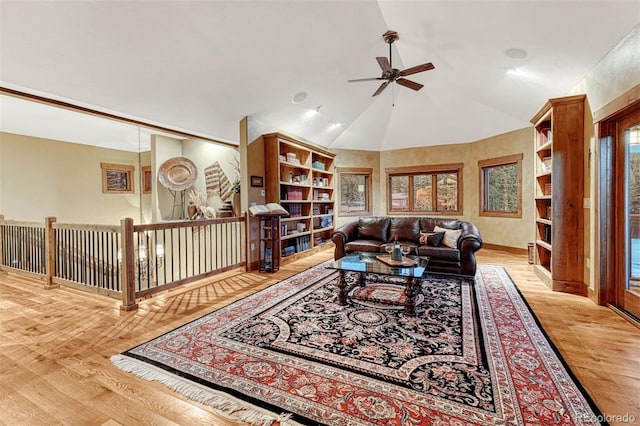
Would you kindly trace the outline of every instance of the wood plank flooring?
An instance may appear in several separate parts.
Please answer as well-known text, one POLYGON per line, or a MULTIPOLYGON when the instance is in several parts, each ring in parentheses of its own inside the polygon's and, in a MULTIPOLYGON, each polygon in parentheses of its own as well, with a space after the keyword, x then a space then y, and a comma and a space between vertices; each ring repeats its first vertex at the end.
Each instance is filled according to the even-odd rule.
MULTIPOLYGON (((137 425, 141 424, 188 425, 238 425, 205 406, 190 401, 161 384, 147 381, 121 371, 110 363, 110 357, 331 257, 333 252, 327 250, 286 266, 274 274, 229 272, 203 283, 195 284, 141 301, 138 312, 121 312, 118 301, 65 288, 44 290, 40 283, 0 272, 0 425, 137 425)), ((586 298, 549 291, 534 275, 526 257, 483 248, 477 255, 478 263, 504 265, 571 369, 604 413, 610 416, 632 415, 640 421, 640 330, 608 308, 596 305, 586 298)), ((613 420, 610 424, 625 424, 613 420)))

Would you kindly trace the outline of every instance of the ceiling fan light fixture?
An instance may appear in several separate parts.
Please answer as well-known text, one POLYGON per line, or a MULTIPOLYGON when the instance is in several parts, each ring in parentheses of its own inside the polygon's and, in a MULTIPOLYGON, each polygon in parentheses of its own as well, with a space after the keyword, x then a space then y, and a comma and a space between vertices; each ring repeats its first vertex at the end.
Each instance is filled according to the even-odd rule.
POLYGON ((307 97, 308 96, 307 92, 301 91, 293 96, 292 101, 293 104, 299 104, 303 102, 307 97))

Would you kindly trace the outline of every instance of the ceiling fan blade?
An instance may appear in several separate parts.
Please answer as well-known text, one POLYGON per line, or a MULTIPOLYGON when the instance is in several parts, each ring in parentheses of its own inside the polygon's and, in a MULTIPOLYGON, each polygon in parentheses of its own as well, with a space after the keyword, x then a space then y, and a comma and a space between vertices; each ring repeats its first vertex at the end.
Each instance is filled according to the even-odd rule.
POLYGON ((398 76, 405 76, 425 71, 435 69, 434 65, 430 62, 428 63, 427 63, 408 68, 404 70, 399 72, 398 76))
POLYGON ((383 72, 383 73, 392 72, 393 70, 391 66, 388 58, 384 57, 376 57, 376 59, 381 68, 383 72))
POLYGON ((384 81, 386 82, 382 83, 380 87, 376 90, 372 96, 373 97, 377 96, 378 95, 388 86, 389 82, 390 81, 384 81))
POLYGON ((385 79, 381 77, 378 77, 374 78, 369 78, 355 79, 351 79, 347 81, 349 82, 353 82, 368 81, 381 80, 385 80, 385 79))
POLYGON ((423 85, 403 78, 400 78, 395 81, 399 84, 414 90, 419 90, 423 87, 425 87, 423 85))

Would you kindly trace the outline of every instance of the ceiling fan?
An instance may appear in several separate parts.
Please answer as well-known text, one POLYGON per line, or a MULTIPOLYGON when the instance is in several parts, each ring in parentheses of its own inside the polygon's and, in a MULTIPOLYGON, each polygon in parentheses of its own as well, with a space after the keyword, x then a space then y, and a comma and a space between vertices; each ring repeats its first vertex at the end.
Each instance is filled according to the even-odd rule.
POLYGON ((373 93, 372 97, 379 95, 390 83, 394 82, 414 90, 420 90, 423 86, 422 84, 409 80, 403 77, 413 74, 434 69, 434 65, 430 62, 408 68, 402 71, 392 67, 392 46, 393 42, 399 39, 397 32, 389 30, 383 34, 383 38, 389 45, 389 58, 383 57, 375 57, 382 70, 381 77, 357 79, 348 80, 348 82, 355 82, 381 80, 385 80, 377 90, 373 93))

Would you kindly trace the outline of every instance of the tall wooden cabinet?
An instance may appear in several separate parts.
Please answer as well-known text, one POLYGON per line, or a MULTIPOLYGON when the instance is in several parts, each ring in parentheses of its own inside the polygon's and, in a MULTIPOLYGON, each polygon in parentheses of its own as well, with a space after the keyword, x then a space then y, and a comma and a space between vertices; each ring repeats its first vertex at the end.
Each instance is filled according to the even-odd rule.
POLYGON ((538 277, 553 290, 583 295, 587 295, 587 287, 584 283, 584 212, 583 208, 584 188, 584 133, 585 95, 550 99, 531 119, 535 129, 535 205, 536 209, 535 230, 535 259, 534 270, 538 277))
POLYGON ((330 152, 279 133, 263 134, 264 146, 266 203, 280 203, 291 215, 281 219, 281 254, 283 263, 298 258, 297 254, 307 252, 323 245, 330 241, 335 222, 334 211, 334 154, 330 152))

